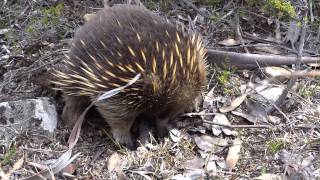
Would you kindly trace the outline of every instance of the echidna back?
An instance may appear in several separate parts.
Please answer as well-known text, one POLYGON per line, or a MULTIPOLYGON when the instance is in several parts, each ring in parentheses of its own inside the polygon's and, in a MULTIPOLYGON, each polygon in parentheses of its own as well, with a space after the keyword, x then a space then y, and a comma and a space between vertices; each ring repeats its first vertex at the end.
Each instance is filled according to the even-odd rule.
POLYGON ((127 88, 124 93, 120 94, 123 100, 133 106, 145 107, 151 104, 163 105, 173 101, 188 102, 199 94, 205 84, 206 74, 204 57, 205 51, 200 39, 197 35, 188 33, 183 31, 159 16, 145 9, 135 6, 129 6, 119 5, 112 8, 106 8, 96 14, 94 18, 87 23, 78 30, 73 41, 69 57, 66 61, 66 70, 61 72, 56 72, 59 79, 58 86, 65 94, 73 96, 89 96, 93 98, 100 93, 125 85, 140 72, 142 74, 142 78, 127 88))

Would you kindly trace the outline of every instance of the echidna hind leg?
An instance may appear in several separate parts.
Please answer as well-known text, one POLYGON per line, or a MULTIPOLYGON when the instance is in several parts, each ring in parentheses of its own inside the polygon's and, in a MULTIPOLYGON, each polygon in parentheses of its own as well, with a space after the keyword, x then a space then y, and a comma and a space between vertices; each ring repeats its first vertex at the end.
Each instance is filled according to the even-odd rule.
POLYGON ((132 149, 134 148, 133 137, 132 139, 131 129, 136 117, 136 113, 132 112, 132 110, 130 110, 126 109, 126 106, 121 106, 115 105, 112 103, 108 103, 104 102, 104 103, 97 104, 97 108, 100 113, 105 120, 109 125, 111 128, 112 133, 113 137, 117 143, 121 144, 126 146, 127 148, 132 149))
POLYGON ((62 115, 62 119, 64 123, 65 124, 69 127, 71 128, 76 122, 82 113, 87 107, 90 103, 90 101, 89 97, 85 97, 71 96, 64 95, 63 98, 65 102, 65 105, 63 109, 62 115))
POLYGON ((131 133, 131 128, 134 121, 134 119, 127 120, 119 120, 119 122, 113 121, 108 121, 108 122, 112 129, 112 134, 116 142, 117 142, 126 146, 130 149, 134 149, 134 145, 131 133))
POLYGON ((124 145, 130 149, 134 149, 134 145, 131 133, 131 128, 134 121, 134 119, 114 119, 110 120, 111 119, 107 120, 107 122, 110 126, 111 128, 113 137, 117 143, 124 145))
POLYGON ((168 123, 170 119, 169 117, 164 117, 166 118, 158 119, 157 122, 157 136, 161 138, 162 138, 167 135, 168 131, 168 123))
POLYGON ((156 127, 154 123, 156 121, 151 121, 155 119, 151 119, 146 117, 143 120, 139 121, 138 120, 139 131, 137 132, 138 137, 137 140, 139 141, 139 145, 144 145, 148 143, 152 142, 153 139, 156 131, 156 127))

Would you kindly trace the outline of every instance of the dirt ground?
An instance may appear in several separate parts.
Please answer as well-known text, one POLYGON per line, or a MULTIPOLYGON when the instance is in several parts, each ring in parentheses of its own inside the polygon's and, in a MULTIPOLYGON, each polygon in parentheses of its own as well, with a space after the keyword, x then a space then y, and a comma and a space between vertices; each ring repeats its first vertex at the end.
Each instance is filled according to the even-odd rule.
MULTIPOLYGON (((282 179, 320 179, 320 105, 320 87, 318 78, 305 77, 299 78, 290 90, 281 108, 266 116, 261 110, 269 102, 257 103, 255 94, 247 98, 255 101, 244 101, 236 110, 223 113, 218 110, 244 94, 243 88, 252 85, 256 87, 268 79, 265 68, 247 69, 238 69, 228 66, 220 68, 210 63, 209 80, 203 102, 193 114, 179 115, 176 131, 179 135, 171 134, 160 142, 156 141, 132 151, 119 147, 111 141, 107 126, 99 116, 92 118, 84 123, 80 138, 72 154, 81 153, 78 157, 62 171, 55 174, 55 179, 120 179, 125 177, 131 179, 250 179, 257 177, 267 179, 273 176, 282 179), (234 143, 241 141, 241 146, 234 143), (263 120, 268 117, 268 122, 263 120), (248 116, 254 116, 254 120, 248 116)), ((18 0, 0 2, 0 102, 20 100, 39 97, 48 97, 56 105, 59 116, 64 105, 60 93, 51 89, 48 82, 49 74, 53 67, 57 67, 68 50, 70 42, 76 29, 84 23, 84 16, 89 13, 93 13, 103 7, 103 1, 85 0, 52 0, 46 1, 18 0)), ((219 50, 267 55, 296 56, 299 50, 300 31, 301 23, 294 27, 290 15, 295 12, 302 17, 301 2, 294 1, 291 5, 272 3, 281 1, 259 1, 249 0, 239 1, 201 0, 189 1, 181 0, 177 1, 167 0, 162 1, 147 0, 141 1, 145 7, 163 16, 191 27, 201 32, 207 47, 219 50)), ((58 126, 53 137, 44 137, 34 133, 25 133, 13 138, 10 149, 0 145, 0 178, 5 179, 4 175, 14 168, 23 156, 23 163, 10 174, 10 179, 21 179, 32 175, 42 169, 29 162, 45 164, 58 157, 69 148, 67 142, 70 132, 59 119, 58 126)), ((314 1, 307 12, 308 20, 302 56, 320 57, 320 2, 314 1)), ((285 80, 280 83, 266 83, 266 94, 271 96, 279 92, 275 87, 285 87, 289 81, 285 80)), ((301 69, 310 70, 317 69, 318 64, 302 64, 301 69)), ((292 69, 297 66, 282 66, 282 69, 292 69)))

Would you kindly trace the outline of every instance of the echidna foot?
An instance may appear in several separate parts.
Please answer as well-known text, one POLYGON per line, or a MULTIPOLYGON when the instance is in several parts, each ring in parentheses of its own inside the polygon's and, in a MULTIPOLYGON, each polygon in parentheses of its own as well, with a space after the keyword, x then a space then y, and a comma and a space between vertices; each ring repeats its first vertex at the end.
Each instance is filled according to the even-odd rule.
POLYGON ((113 129, 112 134, 113 132, 113 136, 116 142, 120 144, 125 146, 130 149, 134 149, 134 144, 132 140, 132 137, 130 132, 127 132, 122 129, 113 129))

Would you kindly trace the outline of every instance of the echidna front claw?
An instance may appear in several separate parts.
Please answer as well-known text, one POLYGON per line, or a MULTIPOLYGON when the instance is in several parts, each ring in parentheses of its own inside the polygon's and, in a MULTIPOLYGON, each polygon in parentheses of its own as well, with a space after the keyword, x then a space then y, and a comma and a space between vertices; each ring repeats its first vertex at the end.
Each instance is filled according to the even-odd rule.
POLYGON ((112 130, 113 136, 116 142, 127 147, 129 149, 134 149, 134 144, 132 140, 131 133, 129 132, 127 132, 122 129, 114 129, 112 130))

